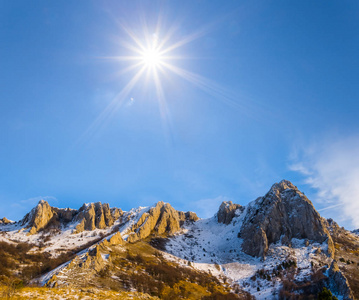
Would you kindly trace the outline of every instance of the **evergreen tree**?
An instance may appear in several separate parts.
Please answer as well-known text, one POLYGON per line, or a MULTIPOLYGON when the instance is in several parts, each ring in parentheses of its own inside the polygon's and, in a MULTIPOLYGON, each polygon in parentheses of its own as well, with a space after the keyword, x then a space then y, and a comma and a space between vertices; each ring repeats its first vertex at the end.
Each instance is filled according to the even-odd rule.
POLYGON ((338 300, 338 298, 332 295, 331 291, 329 290, 325 287, 324 287, 322 291, 318 294, 318 300, 338 300))

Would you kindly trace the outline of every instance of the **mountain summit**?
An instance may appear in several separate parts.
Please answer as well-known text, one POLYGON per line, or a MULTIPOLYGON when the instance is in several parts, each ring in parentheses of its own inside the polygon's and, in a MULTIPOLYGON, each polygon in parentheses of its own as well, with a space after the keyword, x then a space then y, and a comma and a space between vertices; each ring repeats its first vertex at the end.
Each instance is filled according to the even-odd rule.
POLYGON ((333 246, 333 242, 328 231, 326 222, 315 209, 311 201, 290 182, 286 180, 282 180, 281 182, 274 184, 265 196, 257 199, 249 204, 240 230, 240 234, 244 241, 242 248, 244 252, 250 255, 263 257, 267 253, 269 245, 279 241, 283 244, 289 245, 293 238, 302 239, 306 239, 320 243, 325 242, 329 245, 327 251, 328 255, 333 256, 334 251, 333 246))

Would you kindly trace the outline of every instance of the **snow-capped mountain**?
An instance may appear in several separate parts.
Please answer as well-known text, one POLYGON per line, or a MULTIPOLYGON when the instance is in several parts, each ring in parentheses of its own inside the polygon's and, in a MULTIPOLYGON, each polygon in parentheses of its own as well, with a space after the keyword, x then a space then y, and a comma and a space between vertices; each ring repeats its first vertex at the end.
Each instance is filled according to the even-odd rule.
MULTIPOLYGON (((289 181, 284 180, 273 185, 267 194, 243 206, 229 202, 223 202, 214 216, 208 219, 199 219, 195 213, 177 211, 169 203, 159 202, 152 206, 135 208, 127 212, 117 208, 110 208, 108 204, 96 203, 85 204, 79 209, 63 209, 52 207, 43 199, 21 221, 13 222, 3 218, 0 223, 0 242, 10 249, 25 247, 23 263, 18 262, 13 270, 3 267, 4 276, 20 278, 49 287, 79 287, 95 286, 102 289, 134 290, 163 298, 177 297, 186 291, 189 299, 200 299, 217 293, 226 297, 269 299, 283 299, 315 297, 326 288, 340 299, 353 299, 359 293, 359 281, 357 268, 359 264, 359 236, 341 228, 332 220, 326 220, 320 216, 306 196, 289 181), (36 266, 38 270, 29 274, 28 270, 36 266), (78 279, 80 274, 86 274, 85 278, 78 279), (39 257, 46 257, 47 262, 42 261, 39 257)), ((21 260, 13 253, 4 251, 4 256, 14 261, 21 260)))

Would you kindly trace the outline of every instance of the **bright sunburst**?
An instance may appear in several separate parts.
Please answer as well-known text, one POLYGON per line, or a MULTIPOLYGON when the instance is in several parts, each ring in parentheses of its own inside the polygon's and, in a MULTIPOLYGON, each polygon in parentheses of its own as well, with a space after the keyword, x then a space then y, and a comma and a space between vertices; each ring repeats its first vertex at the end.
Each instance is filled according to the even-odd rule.
POLYGON ((170 26, 167 32, 164 32, 159 21, 152 35, 146 25, 143 26, 142 34, 135 33, 128 27, 121 25, 122 30, 126 33, 129 39, 121 38, 121 52, 129 55, 121 56, 104 57, 104 58, 122 62, 127 64, 127 67, 121 69, 120 74, 133 73, 128 82, 88 129, 84 135, 92 135, 93 131, 107 123, 120 107, 128 101, 133 102, 131 92, 143 77, 145 77, 145 82, 152 82, 155 88, 159 107, 162 120, 166 129, 166 135, 170 134, 169 131, 170 123, 167 105, 161 79, 175 74, 193 84, 207 93, 231 105, 239 106, 233 95, 214 82, 198 74, 193 73, 176 65, 176 61, 187 58, 183 55, 179 55, 178 49, 204 35, 208 30, 208 28, 202 28, 196 32, 177 40, 174 37, 178 27, 170 26))

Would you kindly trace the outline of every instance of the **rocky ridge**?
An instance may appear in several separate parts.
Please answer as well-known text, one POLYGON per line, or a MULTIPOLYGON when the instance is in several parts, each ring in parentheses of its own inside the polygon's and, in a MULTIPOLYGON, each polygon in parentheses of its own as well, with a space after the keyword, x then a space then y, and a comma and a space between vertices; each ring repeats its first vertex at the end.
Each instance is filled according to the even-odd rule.
POLYGON ((75 229, 74 233, 79 233, 85 230, 103 229, 112 226, 116 220, 122 215, 122 210, 117 208, 110 209, 109 204, 102 204, 101 202, 85 204, 78 210, 68 208, 64 209, 53 207, 50 206, 48 202, 44 200, 40 200, 36 207, 35 207, 19 222, 29 229, 29 234, 32 235, 37 233, 41 230, 43 230, 49 227, 54 227, 58 228, 66 225, 71 222, 77 222, 78 224, 75 229))
MULTIPOLYGON (((105 274, 106 266, 112 265, 110 259, 112 251, 123 251, 137 245, 142 245, 154 239, 167 241, 170 247, 158 248, 184 260, 183 264, 202 269, 206 264, 211 273, 229 277, 246 287, 250 278, 264 276, 264 281, 259 281, 258 286, 248 289, 251 293, 268 281, 268 276, 273 276, 272 281, 278 280, 278 266, 295 265, 296 282, 303 284, 312 278, 311 274, 323 272, 318 286, 325 286, 344 299, 353 299, 358 289, 352 290, 359 282, 356 278, 359 252, 359 241, 355 231, 350 233, 330 219, 324 220, 313 206, 310 200, 289 181, 284 180, 273 185, 265 195, 244 206, 229 201, 223 202, 213 218, 200 220, 195 213, 177 211, 169 203, 159 202, 151 207, 134 209, 126 213, 118 208, 110 208, 108 204, 96 203, 85 204, 79 209, 62 209, 50 206, 46 201, 42 200, 19 222, 13 224, 5 218, 0 220, 0 230, 8 230, 13 227, 13 232, 20 237, 22 228, 27 228, 23 235, 31 241, 38 239, 49 242, 40 246, 42 250, 60 248, 56 234, 61 235, 62 240, 71 240, 65 245, 76 245, 66 250, 78 249, 76 256, 54 272, 46 281, 48 286, 56 286, 67 273, 74 277, 79 273, 91 273, 95 279, 98 273, 105 274), (48 234, 47 230, 55 227, 60 229, 55 235, 48 234), (238 268, 246 271, 241 275, 236 275, 238 268), (60 233, 68 230, 66 234, 60 233)), ((3 238, 11 237, 11 241, 17 241, 8 233, 4 233, 3 238)), ((283 279, 288 272, 281 267, 283 279)), ((319 293, 310 286, 312 292, 319 293)), ((281 285, 277 285, 278 292, 281 285)))
POLYGON ((328 246, 327 252, 329 256, 333 256, 334 250, 333 242, 327 227, 327 223, 315 209, 310 200, 302 193, 289 181, 284 180, 273 185, 267 194, 248 205, 240 231, 240 236, 243 240, 242 248, 244 252, 252 256, 264 257, 268 250, 270 244, 275 243, 279 241, 283 244, 290 245, 292 238, 303 239, 307 239, 313 242, 321 243, 326 242, 328 246))
POLYGON ((187 221, 193 222, 199 220, 196 214, 192 212, 180 212, 175 210, 169 203, 159 202, 147 212, 143 213, 141 217, 136 224, 131 227, 131 232, 127 239, 127 241, 132 243, 147 237, 152 233, 159 235, 161 235, 165 233, 171 235, 178 231, 183 224, 187 221))

